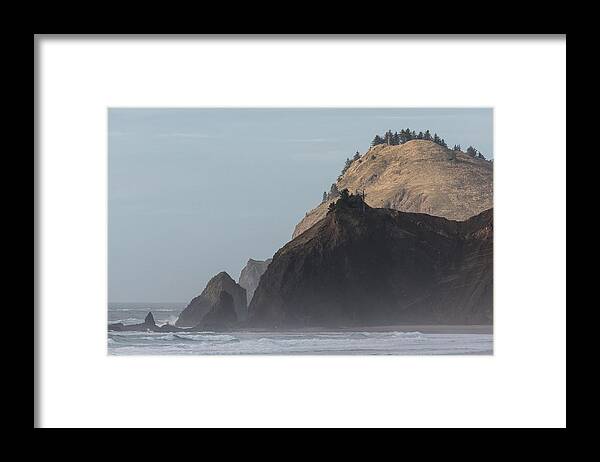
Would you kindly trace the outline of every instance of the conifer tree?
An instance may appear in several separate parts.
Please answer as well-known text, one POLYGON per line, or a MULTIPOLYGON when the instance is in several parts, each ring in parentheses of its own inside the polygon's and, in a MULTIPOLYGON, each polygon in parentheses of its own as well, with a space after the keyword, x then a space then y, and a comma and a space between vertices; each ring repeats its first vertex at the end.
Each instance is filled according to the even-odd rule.
POLYGON ((342 170, 341 175, 343 175, 348 169, 352 163, 352 159, 351 161, 348 157, 345 162, 344 168, 342 170))
POLYGON ((376 135, 371 144, 373 146, 374 146, 385 143, 385 141, 381 136, 377 135, 376 135))
POLYGON ((388 130, 385 134, 384 136, 384 140, 386 144, 391 145, 393 144, 393 134, 391 130, 388 130))
POLYGON ((401 130, 400 135, 401 142, 404 143, 411 140, 411 132, 409 128, 401 130))
MULTIPOLYGON (((373 146, 380 144, 399 145, 415 139, 432 141, 443 147, 448 148, 447 142, 436 133, 434 133, 432 137, 430 130, 415 132, 417 131, 408 128, 407 128, 392 132, 389 128, 382 136, 376 135, 371 144, 373 146)), ((471 156, 485 159, 481 153, 471 146, 467 150, 467 152, 471 156)), ((462 151, 461 145, 455 144, 452 149, 454 151, 462 151)), ((357 151, 351 162, 358 159, 361 163, 360 155, 357 151)), ((349 165, 346 165, 342 173, 346 171, 349 165)))

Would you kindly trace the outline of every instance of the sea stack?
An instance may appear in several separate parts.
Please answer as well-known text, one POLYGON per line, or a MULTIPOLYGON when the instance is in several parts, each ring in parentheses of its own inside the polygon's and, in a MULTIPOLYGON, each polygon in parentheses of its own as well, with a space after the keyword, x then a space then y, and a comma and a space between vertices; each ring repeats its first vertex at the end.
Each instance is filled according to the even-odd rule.
POLYGON ((130 325, 126 325, 120 322, 118 323, 108 324, 108 331, 140 331, 144 332, 153 331, 158 331, 160 328, 156 324, 152 313, 149 311, 145 318, 143 323, 134 324, 130 325))
POLYGON ((201 322, 205 315, 210 312, 214 305, 222 301, 221 292, 225 292, 231 296, 235 314, 238 321, 245 321, 247 317, 247 303, 246 290, 235 282, 226 272, 220 272, 210 280, 201 294, 193 299, 181 313, 178 318, 175 324, 178 327, 195 327, 201 322))
POLYGON ((233 297, 228 293, 222 290, 219 295, 219 300, 213 305, 209 311, 203 318, 198 325, 195 326, 194 330, 218 330, 230 328, 237 323, 237 316, 234 307, 233 297))
POLYGON ((155 328, 156 326, 156 325, 152 312, 148 312, 148 313, 145 318, 144 323, 144 325, 148 326, 150 328, 155 328))

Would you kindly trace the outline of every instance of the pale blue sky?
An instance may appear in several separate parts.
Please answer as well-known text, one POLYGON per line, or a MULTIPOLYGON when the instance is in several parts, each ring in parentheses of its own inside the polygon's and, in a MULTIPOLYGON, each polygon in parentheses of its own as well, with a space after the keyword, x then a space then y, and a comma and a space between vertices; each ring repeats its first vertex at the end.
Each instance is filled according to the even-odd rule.
POLYGON ((263 259, 270 257, 289 240, 296 224, 306 212, 320 202, 322 194, 338 176, 347 157, 367 150, 374 135, 409 127, 417 131, 437 132, 450 145, 473 146, 492 159, 492 109, 115 109, 109 109, 108 157, 108 300, 112 302, 136 302, 187 301, 201 292, 209 278, 224 269, 236 280, 248 258, 263 259))

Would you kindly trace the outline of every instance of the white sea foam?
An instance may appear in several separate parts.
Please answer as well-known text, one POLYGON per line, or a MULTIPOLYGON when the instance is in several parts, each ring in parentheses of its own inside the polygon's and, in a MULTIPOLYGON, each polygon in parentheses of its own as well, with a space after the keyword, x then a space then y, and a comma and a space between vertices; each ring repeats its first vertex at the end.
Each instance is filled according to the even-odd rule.
POLYGON ((491 334, 424 333, 416 332, 368 332, 254 333, 249 332, 229 334, 207 332, 195 333, 171 333, 109 332, 109 354, 224 354, 228 355, 243 354, 421 354, 491 354, 493 349, 491 334))
POLYGON ((217 343, 238 342, 239 339, 231 335, 227 335, 209 334, 203 333, 205 334, 175 334, 174 337, 181 340, 188 341, 197 341, 211 343, 217 343))

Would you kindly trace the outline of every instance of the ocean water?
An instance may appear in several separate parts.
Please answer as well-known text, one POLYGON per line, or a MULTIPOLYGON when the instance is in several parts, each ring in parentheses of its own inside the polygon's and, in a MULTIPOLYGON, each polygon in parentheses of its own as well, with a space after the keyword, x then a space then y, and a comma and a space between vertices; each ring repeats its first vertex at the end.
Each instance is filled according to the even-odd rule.
MULTIPOLYGON (((108 354, 115 355, 227 355, 260 354, 280 355, 293 354, 316 355, 352 354, 365 355, 379 354, 396 355, 462 355, 466 354, 489 355, 493 353, 493 336, 490 328, 475 328, 454 326, 438 327, 405 327, 401 329, 389 328, 379 330, 343 331, 315 331, 305 332, 291 331, 273 332, 239 331, 225 333, 221 332, 188 332, 166 333, 144 332, 108 332, 108 354)), ((186 303, 130 303, 124 304, 110 303, 108 313, 108 323, 120 322, 132 324, 141 322, 151 310, 158 325, 168 322, 173 323, 186 303)))
POLYGON ((161 325, 168 322, 174 324, 180 312, 185 308, 187 304, 183 302, 168 303, 108 303, 108 323, 114 323, 121 322, 124 324, 134 324, 143 322, 149 311, 152 311, 156 324, 161 325))

